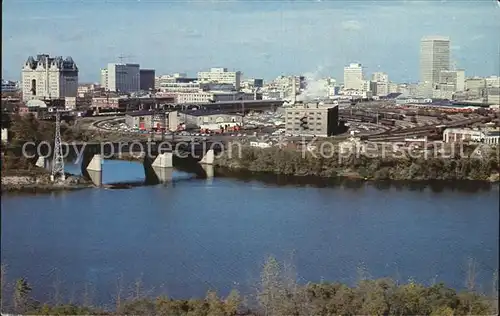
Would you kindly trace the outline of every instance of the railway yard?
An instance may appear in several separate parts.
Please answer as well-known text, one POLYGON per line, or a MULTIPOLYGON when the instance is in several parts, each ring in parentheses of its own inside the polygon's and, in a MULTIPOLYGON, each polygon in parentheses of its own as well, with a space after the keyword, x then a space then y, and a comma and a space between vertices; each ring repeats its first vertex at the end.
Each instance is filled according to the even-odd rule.
MULTIPOLYGON (((368 103, 360 105, 346 105, 339 108, 339 119, 343 121, 348 128, 347 132, 332 138, 343 139, 353 136, 365 141, 376 142, 391 142, 402 141, 409 138, 415 138, 426 137, 430 140, 441 140, 443 129, 451 127, 465 127, 480 126, 489 122, 498 127, 498 112, 486 110, 456 109, 445 109, 414 107, 408 106, 402 107, 377 103, 372 104, 368 103)), ((285 135, 288 140, 301 139, 300 135, 286 135, 284 129, 284 118, 283 111, 266 111, 262 112, 255 112, 245 115, 243 130, 238 133, 228 132, 218 136, 200 134, 199 131, 184 131, 181 136, 199 136, 219 138, 261 138, 266 135, 271 141, 285 135)), ((138 131, 133 131, 125 126, 123 117, 116 117, 98 118, 92 119, 86 118, 80 123, 82 127, 106 133, 121 134, 130 136, 135 135, 139 137, 152 136, 147 132, 143 131, 140 136, 138 131)), ((161 138, 161 134, 153 138, 161 138)))

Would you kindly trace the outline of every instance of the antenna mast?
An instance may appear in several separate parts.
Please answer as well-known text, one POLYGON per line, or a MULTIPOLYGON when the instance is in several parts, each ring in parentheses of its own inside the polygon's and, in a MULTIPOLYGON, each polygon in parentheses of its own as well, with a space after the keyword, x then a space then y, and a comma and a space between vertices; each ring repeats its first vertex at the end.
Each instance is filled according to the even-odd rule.
POLYGON ((54 182, 58 178, 63 181, 65 180, 64 167, 64 162, 62 150, 62 144, 60 130, 60 113, 56 109, 56 124, 54 152, 53 159, 52 168, 51 181, 54 182))
POLYGON ((120 64, 121 62, 122 64, 124 59, 134 57, 130 55, 126 55, 126 56, 122 54, 121 53, 118 57, 119 61, 120 59, 120 64))

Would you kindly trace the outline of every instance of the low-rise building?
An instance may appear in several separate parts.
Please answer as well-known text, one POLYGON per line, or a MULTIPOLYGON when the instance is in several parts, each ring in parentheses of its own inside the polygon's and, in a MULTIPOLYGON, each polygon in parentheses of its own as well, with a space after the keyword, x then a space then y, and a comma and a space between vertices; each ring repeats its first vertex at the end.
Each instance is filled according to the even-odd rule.
POLYGON ((318 104, 307 104, 302 107, 285 108, 285 128, 287 134, 300 135, 313 135, 327 137, 336 134, 338 130, 338 105, 332 105, 320 107, 318 104))
POLYGON ((229 84, 233 85, 235 90, 240 90, 241 76, 242 75, 240 71, 236 71, 232 72, 225 68, 211 68, 210 71, 202 72, 198 72, 198 81, 201 83, 210 83, 229 84))
POLYGON ((184 122, 187 127, 201 127, 205 125, 217 124, 220 125, 233 124, 237 124, 242 125, 243 121, 243 116, 238 114, 230 114, 226 113, 216 110, 195 110, 191 111, 187 111, 181 112, 180 116, 180 120, 184 122))
POLYGON ((68 110, 72 110, 76 108, 77 102, 77 98, 75 97, 66 97, 65 100, 65 109, 68 110))
POLYGON ((98 84, 92 83, 89 83, 85 84, 81 84, 78 86, 77 93, 77 97, 82 98, 93 95, 91 93, 97 90, 100 89, 100 85, 98 84))
POLYGON ((196 103, 219 102, 224 101, 247 100, 254 100, 260 96, 252 93, 232 92, 217 92, 201 91, 196 92, 188 93, 175 93, 171 94, 176 96, 176 103, 182 104, 185 103, 196 103))
POLYGON ((150 129, 165 130, 165 128, 171 131, 177 130, 179 125, 178 120, 178 111, 173 111, 165 113, 165 116, 161 115, 156 115, 151 111, 145 110, 140 111, 132 112, 126 114, 125 119, 126 124, 130 127, 142 130, 152 130, 150 129))
POLYGON ((150 97, 151 96, 143 97, 128 97, 124 96, 102 97, 96 97, 92 98, 91 109, 109 109, 126 110, 130 111, 137 110, 149 109, 155 107, 156 105, 171 104, 175 103, 175 97, 171 95, 160 95, 162 96, 150 97))
POLYGON ((470 142, 483 143, 491 145, 498 145, 500 136, 500 129, 482 129, 476 128, 472 129, 468 128, 447 128, 443 133, 443 142, 470 142))
POLYGON ((7 80, 3 80, 2 78, 1 91, 2 92, 17 92, 19 89, 19 82, 7 80))

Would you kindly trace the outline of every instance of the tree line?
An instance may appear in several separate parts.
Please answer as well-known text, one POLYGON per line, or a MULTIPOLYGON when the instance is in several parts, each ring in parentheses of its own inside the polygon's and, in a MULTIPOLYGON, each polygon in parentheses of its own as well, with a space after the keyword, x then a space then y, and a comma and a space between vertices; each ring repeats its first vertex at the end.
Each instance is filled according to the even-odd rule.
MULTIPOLYGON (((391 155, 372 157, 362 153, 358 155, 354 153, 347 156, 335 151, 326 156, 316 155, 310 152, 295 149, 274 147, 267 148, 247 147, 241 147, 241 154, 235 154, 238 150, 232 150, 232 155, 224 154, 216 158, 215 164, 228 169, 241 170, 288 175, 328 177, 346 176, 374 180, 485 180, 498 179, 499 169, 498 153, 494 149, 490 152, 483 152, 481 159, 469 158, 464 158, 457 155, 449 158, 435 157, 395 157, 391 155)), ((464 151, 468 151, 464 154, 470 154, 473 149, 466 147, 464 151)))
POLYGON ((243 297, 234 289, 227 297, 221 297, 214 291, 209 291, 204 299, 175 300, 164 296, 153 298, 143 296, 138 283, 131 295, 125 298, 119 290, 114 299, 114 308, 100 308, 87 301, 80 304, 65 304, 57 295, 52 303, 42 303, 35 300, 30 296, 32 289, 26 279, 19 279, 15 282, 11 291, 6 288, 4 267, 2 267, 2 312, 35 315, 135 315, 222 316, 250 315, 257 316, 280 316, 285 315, 304 316, 315 315, 319 316, 342 315, 427 315, 435 316, 470 315, 492 315, 497 313, 498 293, 495 279, 491 295, 487 296, 476 291, 474 281, 474 271, 467 277, 467 290, 458 292, 440 283, 427 286, 412 280, 402 284, 390 279, 371 279, 361 270, 357 284, 353 286, 337 283, 324 282, 318 283, 299 284, 292 265, 280 262, 273 257, 269 257, 262 268, 260 283, 256 295, 249 297, 243 297))

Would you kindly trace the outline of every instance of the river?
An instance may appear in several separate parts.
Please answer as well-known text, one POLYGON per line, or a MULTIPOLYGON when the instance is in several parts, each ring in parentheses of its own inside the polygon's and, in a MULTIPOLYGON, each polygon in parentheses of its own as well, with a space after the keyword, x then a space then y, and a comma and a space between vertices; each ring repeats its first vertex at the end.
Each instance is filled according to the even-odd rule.
MULTIPOLYGON (((357 279, 361 268, 374 277, 391 277, 404 282, 411 278, 426 284, 442 281, 458 290, 464 288, 468 258, 474 258, 477 263, 477 283, 486 291, 490 290, 494 271, 498 269, 499 201, 498 184, 479 189, 475 184, 464 185, 468 190, 444 187, 434 188, 381 185, 370 183, 327 186, 301 185, 279 185, 270 181, 221 177, 208 180, 192 178, 188 173, 174 172, 174 184, 118 190, 92 189, 60 193, 32 195, 4 195, 1 199, 1 260, 7 265, 8 281, 24 276, 33 287, 33 295, 40 300, 50 299, 57 288, 68 298, 82 298, 84 290, 97 304, 110 304, 120 287, 125 292, 139 278, 147 294, 166 294, 175 298, 202 296, 212 287, 226 295, 231 287, 251 296, 258 281, 262 263, 269 254, 290 262, 295 266, 300 282, 330 280, 353 284, 357 279)), ((144 171, 141 164, 121 161, 105 161, 103 183, 142 180, 144 171)), ((77 171, 79 166, 69 165, 68 171, 77 171)))

